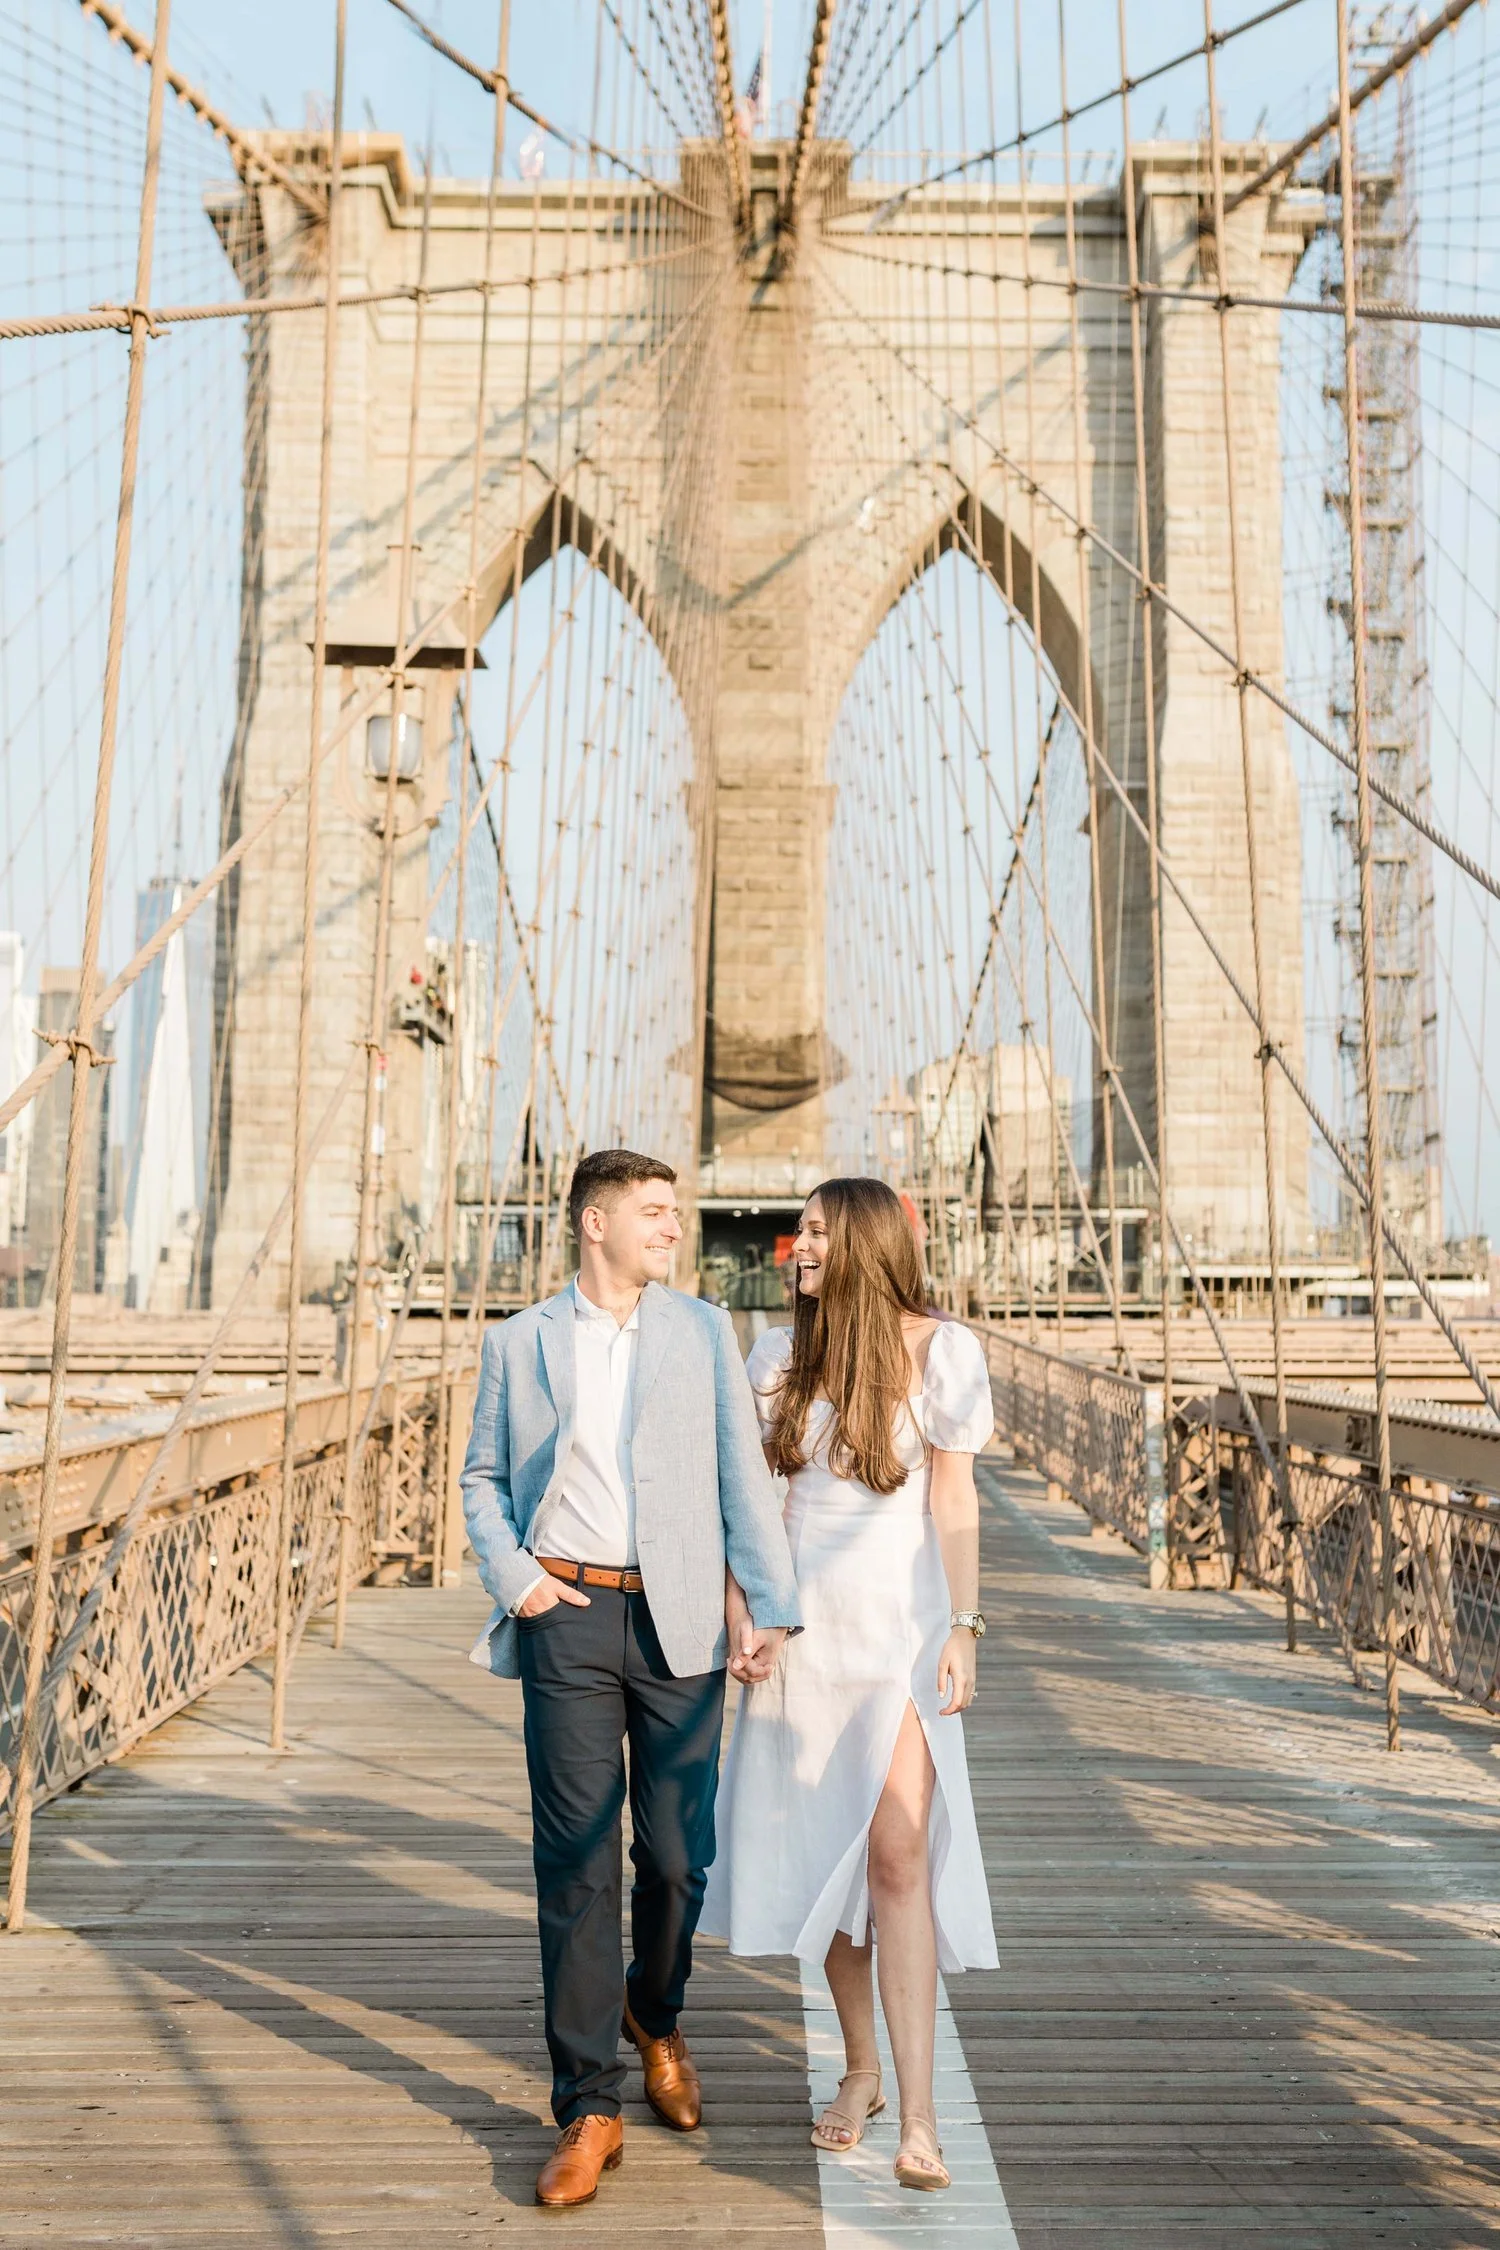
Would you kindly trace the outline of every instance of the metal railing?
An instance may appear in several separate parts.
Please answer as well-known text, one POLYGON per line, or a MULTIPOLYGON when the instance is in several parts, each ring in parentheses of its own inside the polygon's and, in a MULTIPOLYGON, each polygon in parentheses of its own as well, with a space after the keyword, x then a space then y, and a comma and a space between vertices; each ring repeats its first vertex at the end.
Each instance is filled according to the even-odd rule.
POLYGON ((1160 1427, 1160 1393, 1132 1379, 1029 1344, 1004 1329, 976 1323, 972 1327, 987 1352, 997 1425, 1018 1455, 1077 1502, 1095 1520, 1108 1525, 1143 1553, 1150 1553, 1162 1537, 1160 1448, 1152 1442, 1160 1427))
MULTIPOLYGON (((141 1523, 78 1646, 44 1695, 33 1804, 44 1803, 126 1750, 208 1689, 272 1646, 275 1632, 281 1463, 273 1459, 236 1474, 222 1486, 169 1499, 141 1523)), ((314 1612, 337 1598, 343 1540, 346 1584, 368 1578, 385 1563, 401 1567, 430 1558, 435 1526, 436 1389, 426 1380, 387 1387, 361 1456, 347 1515, 344 1509, 346 1445, 341 1431, 296 1463, 290 1526, 293 1646, 314 1612)), ((0 1764, 10 1785, 16 1768, 34 1580, 30 1556, 17 1550, 0 1562, 0 1764)), ((53 1669, 101 1572, 108 1546, 105 1523, 53 1560, 50 1664, 53 1669)), ((13 1817, 9 1785, 0 1804, 0 1831, 13 1817)))
MULTIPOLYGON (((1284 1592, 1285 1544, 1281 1504, 1267 1462, 1251 1435, 1208 1414, 1178 1420, 1163 1458, 1160 1394, 1152 1386, 1027 1343, 1004 1329, 974 1323, 988 1359, 998 1430, 1021 1460, 1143 1553, 1163 1559, 1159 1582, 1284 1592)), ((1399 1657, 1484 1708, 1500 1710, 1500 1498, 1466 1493, 1427 1478, 1397 1475, 1391 1493, 1393 1636, 1399 1657)), ((1301 1612, 1337 1633, 1347 1651, 1382 1648, 1380 1491, 1373 1467, 1292 1444, 1287 1459, 1297 1527, 1292 1547, 1292 1591, 1301 1612)))
MULTIPOLYGON (((1486 1709, 1500 1710, 1500 1500, 1397 1477, 1391 1491, 1393 1638, 1401 1659, 1486 1709)), ((1354 1464, 1332 1465, 1293 1446, 1289 1453, 1290 1484, 1301 1531, 1292 1556, 1293 1589, 1298 1603, 1312 1618, 1344 1633, 1357 1650, 1381 1647, 1380 1495, 1374 1474, 1354 1464)), ((1270 1473, 1251 1439, 1237 1430, 1213 1430, 1230 1584, 1244 1583, 1280 1591, 1284 1565, 1279 1503, 1270 1473)))

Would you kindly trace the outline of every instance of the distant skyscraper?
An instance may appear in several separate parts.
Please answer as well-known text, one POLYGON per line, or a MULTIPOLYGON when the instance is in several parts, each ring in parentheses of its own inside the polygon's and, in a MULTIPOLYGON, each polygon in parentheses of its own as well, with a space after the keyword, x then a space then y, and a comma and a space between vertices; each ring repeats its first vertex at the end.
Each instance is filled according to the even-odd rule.
MULTIPOLYGON (((175 1311, 185 1308, 204 1198, 211 1007, 206 919, 199 916, 174 933, 161 954, 140 976, 132 993, 129 1102, 125 1141, 125 1220, 128 1233, 127 1303, 144 1310, 175 1311)), ((179 879, 155 878, 138 897, 136 945, 143 946, 178 907, 186 887, 179 879)))
MULTIPOLYGON (((70 1072, 64 1067, 49 1080, 33 1104, 25 1206, 23 1286, 27 1303, 36 1303, 55 1291, 57 1252, 61 1226, 70 1103, 70 1072)), ((111 1068, 92 1069, 85 1118, 85 1152, 77 1223, 74 1288, 92 1294, 102 1288, 108 1185, 108 1134, 111 1068)), ((44 967, 40 973, 36 1029, 66 1035, 76 1022, 79 978, 77 967, 44 967)), ((94 1033, 95 1048, 104 1056, 112 1051, 112 1033, 101 1026, 94 1033)))
MULTIPOLYGON (((0 1135, 0 1305, 18 1301, 24 1265, 23 1237, 26 1217, 28 1162, 31 1142, 32 1110, 27 1106, 0 1135)), ((18 932, 0 932, 0 1101, 4 1101, 35 1064, 40 1051, 36 1036, 36 1000, 24 992, 24 944, 18 932)))

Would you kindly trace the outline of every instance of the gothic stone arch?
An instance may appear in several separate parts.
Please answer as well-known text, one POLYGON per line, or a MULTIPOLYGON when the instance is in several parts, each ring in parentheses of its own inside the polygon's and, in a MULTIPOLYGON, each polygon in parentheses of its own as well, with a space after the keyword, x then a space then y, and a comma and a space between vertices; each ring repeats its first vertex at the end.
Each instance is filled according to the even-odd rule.
MULTIPOLYGON (((528 350, 536 331, 556 333, 563 285, 497 289, 492 304, 476 603, 481 638, 512 592, 565 545, 579 549, 641 616, 682 696, 695 741, 706 742, 713 717, 679 663, 678 628, 686 608, 714 594, 695 585, 692 528, 640 429, 661 414, 649 367, 615 380, 599 425, 616 436, 591 459, 569 458, 569 404, 599 388, 600 336, 627 328, 631 290, 671 318, 686 281, 642 278, 619 244, 653 246, 638 225, 644 197, 600 187, 587 220, 566 188, 513 186, 499 201, 492 273, 504 285, 531 270, 553 274, 588 263, 591 241, 606 244, 619 272, 611 300, 563 359, 528 350)), ((228 837, 305 770, 309 720, 322 335, 316 315, 251 321, 260 374, 247 450, 249 476, 240 718, 223 792, 228 837)), ((242 865, 220 921, 219 1116, 210 1223, 215 1297, 232 1290, 280 1201, 289 1167, 301 904, 301 821, 282 819, 242 865)), ((402 522, 415 309, 410 299, 349 308, 339 326, 325 729, 336 722, 341 702, 368 689, 395 644, 395 567, 402 522)), ((322 1113, 365 1026, 376 911, 382 790, 363 773, 362 728, 325 763, 320 804, 320 906, 310 1114, 322 1113)), ((416 474, 414 619, 425 617, 460 593, 468 576, 479 299, 474 292, 429 298, 416 474)), ((417 280, 422 205, 399 139, 371 134, 348 140, 340 279, 344 294, 408 288, 417 280)), ((320 233, 279 189, 254 187, 210 207, 228 252, 254 287, 272 296, 322 288, 320 233)), ((447 785, 440 758, 428 757, 421 782, 402 791, 392 926, 392 997, 424 963, 428 834, 447 785)), ((306 1223, 308 1286, 325 1290, 351 1252, 355 1228, 359 1103, 348 1102, 314 1169, 306 1223)), ((386 1209, 399 1221, 419 1208, 423 1070, 411 1041, 390 1036, 386 1209)), ((436 183, 430 220, 428 280, 434 291, 483 273, 485 190, 468 183, 436 183)), ((462 614, 416 662, 407 696, 431 745, 447 741, 463 634, 462 614)), ((266 1287, 284 1294, 284 1268, 271 1267, 266 1287)))
MULTIPOLYGON (((724 529, 722 571, 693 542, 684 488, 640 435, 661 412, 649 384, 601 417, 586 460, 569 464, 566 536, 597 555, 674 659, 664 614, 685 601, 716 611, 720 658, 706 690, 678 681, 714 808, 702 1150, 722 1191, 801 1190, 822 1171, 822 1088, 835 1068, 823 1021, 828 741, 839 695, 916 553, 977 510, 987 559, 1034 544, 1043 590, 1041 640, 1064 685, 1081 671, 1074 515, 1129 555, 1135 546, 1128 326, 1118 298, 1083 297, 1084 490, 1076 491, 1065 293, 1033 290, 1031 372, 1038 498, 1017 473, 1026 421, 1018 193, 965 184, 867 231, 882 192, 850 182, 847 151, 820 144, 798 255, 786 258, 773 219, 789 151, 771 142, 752 148, 752 243, 724 279, 724 434, 688 428, 692 480, 718 479, 724 529), (950 321, 905 337, 901 398, 878 375, 886 257, 950 262, 960 240, 974 275, 944 282, 950 321), (993 335, 999 300, 1001 348, 976 370, 974 336, 993 335)), ((265 374, 246 448, 250 467, 242 708, 224 794, 231 830, 300 771, 306 752, 322 334, 317 318, 279 316, 251 337, 265 374)), ((227 915, 219 1185, 213 1216, 221 1290, 244 1267, 287 1178, 302 844, 295 822, 281 824, 245 864, 227 915)), ((1167 904, 1168 1076, 1176 1208, 1201 1248, 1250 1240, 1263 1214, 1262 1168, 1245 1123, 1259 1114, 1253 1038, 1179 909, 1167 904)), ((1211 312, 1158 298, 1147 305, 1147 411, 1155 572, 1225 644, 1232 640, 1217 331, 1211 312)), ((1164 844, 1184 885, 1206 902, 1236 967, 1248 962, 1248 908, 1235 698, 1224 664, 1161 611, 1155 640, 1164 844)), ((400 521, 414 308, 406 301, 346 313, 340 343, 331 598, 334 638, 381 601, 400 521)), ((525 290, 493 298, 480 598, 486 623, 512 582, 517 524, 528 527, 523 571, 549 554, 566 399, 597 379, 597 334, 527 389, 525 290)), ((464 582, 479 301, 458 294, 429 303, 417 496, 421 610, 464 582)), ((377 850, 359 779, 325 780, 315 1115, 364 1026, 377 850)), ((1274 679, 1282 666, 1277 320, 1246 316, 1235 373, 1249 661, 1274 679)), ((1296 788, 1280 720, 1252 699, 1252 746, 1265 846, 1264 900, 1275 1031, 1295 1053, 1301 1038, 1300 856, 1296 788)), ((422 203, 398 139, 370 134, 350 147, 341 281, 346 292, 415 281, 422 203)), ((1133 585, 1092 546, 1086 549, 1096 736, 1132 795, 1143 801, 1144 743, 1133 585)), ((1108 1002, 1118 1058, 1136 1109, 1153 1135, 1144 871, 1131 834, 1107 816, 1105 908, 1115 966, 1108 1002)), ((543 271, 583 262, 590 241, 630 239, 640 194, 594 182, 585 227, 568 188, 507 184, 498 196, 497 277, 525 273, 536 225, 543 271)), ((1147 281, 1197 282, 1204 165, 1194 145, 1141 150, 1133 183, 1147 281)), ((281 190, 257 186, 212 208, 228 250, 273 295, 320 283, 318 239, 281 190)), ((1232 279, 1257 295, 1281 295, 1316 219, 1316 200, 1290 194, 1247 204, 1231 221, 1232 279)), ((310 1197, 309 1275, 324 1286, 353 1241, 354 1122, 328 1143, 310 1197)), ((431 197, 429 281, 472 279, 482 258, 486 187, 439 180, 431 197)), ((1119 185, 1082 191, 1077 210, 1082 272, 1116 281, 1124 269, 1119 185)), ((416 833, 398 867, 395 964, 420 941, 426 832, 416 833)), ((1065 269, 1060 197, 1037 185, 1030 198, 1032 272, 1058 281, 1065 269)), ((1305 1136, 1287 1106, 1279 1135, 1288 1236, 1305 1224, 1305 1136)), ((427 675, 437 729, 451 675, 427 675)), ((331 668, 326 721, 349 683, 331 668)), ((704 159, 687 148, 683 176, 706 179, 704 159)))
MULTIPOLYGON (((813 177, 827 232, 807 217, 796 261, 784 262, 767 227, 747 265, 729 422, 734 509, 721 694, 712 998, 719 1047, 731 1026, 745 1078, 763 1041, 782 1065, 786 1106, 755 1110, 710 1077, 705 1132, 721 1186, 747 1193, 776 1159, 803 1184, 817 1173, 822 1101, 812 1079, 837 1067, 823 1025, 828 742, 838 704, 863 649, 923 553, 979 523, 985 560, 1003 586, 1006 539, 1029 624, 1031 549, 1041 585, 1039 638, 1066 692, 1076 700, 1083 673, 1078 521, 1130 558, 1137 546, 1129 319, 1118 295, 1081 298, 1083 490, 1076 471, 1061 191, 1031 187, 1030 239, 1031 291, 1029 387, 1018 190, 957 187, 910 201, 876 233, 868 223, 888 191, 849 183, 847 152, 824 147, 813 177), (942 267, 941 319, 896 321, 886 259, 942 267), (900 346, 898 379, 881 335, 900 346)), ((1266 1237, 1255 1034, 1179 905, 1165 907, 1167 1088, 1174 1211, 1200 1253, 1242 1254, 1266 1237)), ((1234 645, 1217 317, 1208 308, 1153 298, 1145 311, 1145 410, 1153 573, 1221 644, 1234 645)), ((1229 667, 1158 606, 1153 643, 1164 849, 1245 984, 1250 982, 1249 902, 1237 700, 1229 667)), ((1237 322, 1235 449, 1247 662, 1272 682, 1283 676, 1278 317, 1266 312, 1237 322)), ((1293 1054, 1303 1040, 1299 797, 1283 723, 1263 698, 1249 699, 1270 1023, 1293 1054)), ((1135 834, 1107 789, 1100 793, 1107 1002, 1115 1059, 1147 1139, 1155 1146, 1146 864, 1135 834)), ((1083 544, 1095 740, 1142 811, 1146 745, 1135 584, 1095 542, 1083 544)), ((1139 152, 1133 187, 1146 282, 1198 289, 1206 168, 1198 146, 1161 144, 1139 152)), ((1273 300, 1284 293, 1322 207, 1319 198, 1290 193, 1237 211, 1228 238, 1233 287, 1273 300)), ((1118 285, 1126 271, 1120 183, 1077 198, 1079 272, 1118 285)), ((1306 1123, 1286 1087, 1276 1087, 1275 1125, 1284 1238, 1299 1245, 1306 1225, 1306 1123)), ((771 203, 778 152, 756 148, 752 183, 763 212, 771 203)), ((1229 152, 1230 170, 1260 161, 1249 149, 1229 152)))

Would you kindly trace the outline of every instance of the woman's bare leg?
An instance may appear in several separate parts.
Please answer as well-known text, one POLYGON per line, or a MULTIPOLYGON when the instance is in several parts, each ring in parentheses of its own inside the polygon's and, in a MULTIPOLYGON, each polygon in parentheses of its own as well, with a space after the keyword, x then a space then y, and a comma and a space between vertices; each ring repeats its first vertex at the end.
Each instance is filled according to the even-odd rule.
POLYGON ((866 2116, 881 2096, 879 2055, 875 2029, 871 1946, 856 1947, 844 1932, 836 1932, 824 1964, 840 2025, 845 2056, 840 2093, 821 2116, 814 2135, 826 2146, 853 2147, 860 2138, 866 2116))
POLYGON ((845 2072, 879 2070, 880 2064, 875 2025, 871 1945, 857 1947, 843 1931, 835 1934, 824 1964, 838 2017, 844 2046, 845 2072))
POLYGON ((880 1995, 897 2073, 902 2121, 922 2120, 935 2127, 933 2084, 937 1975, 936 1935, 931 1902, 928 1829, 935 1775, 924 1734, 914 1706, 907 1705, 885 1785, 870 1830, 868 1863, 880 1995))

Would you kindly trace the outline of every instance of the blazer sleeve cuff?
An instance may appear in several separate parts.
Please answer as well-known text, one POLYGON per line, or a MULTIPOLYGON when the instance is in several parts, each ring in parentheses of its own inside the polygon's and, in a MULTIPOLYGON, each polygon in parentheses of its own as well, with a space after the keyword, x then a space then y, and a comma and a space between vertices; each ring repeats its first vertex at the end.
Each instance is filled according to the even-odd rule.
POLYGON ((496 1552, 496 1543, 474 1539, 471 1533, 480 1579, 486 1590, 501 1609, 510 1615, 528 1596, 541 1574, 531 1552, 507 1540, 502 1552, 496 1552))
POLYGON ((537 1569, 524 1587, 507 1605, 508 1614, 513 1618, 518 1615, 523 1604, 547 1574, 537 1569))
POLYGON ((763 1630, 780 1629, 792 1634, 800 1633, 804 1629, 798 1611, 782 1603, 771 1603, 763 1610, 752 1605, 751 1614, 755 1625, 763 1630))

